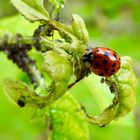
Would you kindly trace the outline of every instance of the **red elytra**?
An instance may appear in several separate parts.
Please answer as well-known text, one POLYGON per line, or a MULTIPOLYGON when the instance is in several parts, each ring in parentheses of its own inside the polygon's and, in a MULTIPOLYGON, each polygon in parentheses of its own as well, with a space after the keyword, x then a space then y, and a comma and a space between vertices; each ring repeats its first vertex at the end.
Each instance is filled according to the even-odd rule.
POLYGON ((96 48, 92 48, 92 50, 90 50, 90 54, 89 56, 88 51, 86 55, 88 54, 89 59, 85 58, 88 60, 90 60, 90 68, 92 72, 100 76, 108 77, 115 74, 120 68, 121 62, 119 61, 121 61, 119 56, 116 52, 112 50, 107 48, 97 47, 96 48))

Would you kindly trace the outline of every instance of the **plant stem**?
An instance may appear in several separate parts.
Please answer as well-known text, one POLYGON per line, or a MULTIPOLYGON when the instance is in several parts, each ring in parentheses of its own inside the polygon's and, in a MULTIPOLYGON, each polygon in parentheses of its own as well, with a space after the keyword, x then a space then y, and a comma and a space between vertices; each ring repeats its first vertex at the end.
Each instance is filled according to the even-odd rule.
POLYGON ((30 78, 32 83, 34 83, 38 85, 43 85, 44 81, 43 78, 40 73, 35 64, 35 60, 31 59, 28 53, 32 48, 33 43, 33 39, 30 37, 23 37, 19 34, 14 37, 8 37, 7 35, 2 38, 0 44, 0 51, 5 53, 9 59, 16 63, 18 67, 28 74, 29 78, 30 78))

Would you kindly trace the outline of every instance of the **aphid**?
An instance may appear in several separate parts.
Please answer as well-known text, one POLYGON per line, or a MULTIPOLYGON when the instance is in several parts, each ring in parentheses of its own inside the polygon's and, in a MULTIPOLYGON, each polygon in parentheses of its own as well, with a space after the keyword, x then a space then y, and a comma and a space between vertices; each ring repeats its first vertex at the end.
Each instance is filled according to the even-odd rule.
POLYGON ((100 76, 107 77, 108 77, 115 74, 120 68, 121 63, 120 62, 120 58, 118 54, 114 51, 110 49, 106 48, 98 47, 94 48, 89 48, 85 54, 84 53, 83 60, 85 63, 88 62, 91 70, 92 72, 100 76))

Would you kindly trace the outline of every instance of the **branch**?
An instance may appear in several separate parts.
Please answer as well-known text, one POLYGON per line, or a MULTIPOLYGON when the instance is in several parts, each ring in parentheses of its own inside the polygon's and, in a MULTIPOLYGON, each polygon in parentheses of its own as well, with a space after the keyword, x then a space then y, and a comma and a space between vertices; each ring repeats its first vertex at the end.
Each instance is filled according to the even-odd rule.
POLYGON ((25 72, 26 72, 29 77, 30 78, 32 83, 37 83, 35 84, 42 85, 43 83, 43 79, 41 75, 36 66, 36 64, 35 60, 31 59, 28 54, 28 52, 32 50, 32 43, 30 42, 34 42, 29 38, 23 39, 21 35, 19 34, 17 34, 16 37, 10 38, 6 35, 2 38, 2 40, 0 44, 0 51, 5 53, 7 55, 8 59, 12 60, 13 62, 17 64, 17 66, 25 72), (29 42, 31 43, 26 43, 29 42))

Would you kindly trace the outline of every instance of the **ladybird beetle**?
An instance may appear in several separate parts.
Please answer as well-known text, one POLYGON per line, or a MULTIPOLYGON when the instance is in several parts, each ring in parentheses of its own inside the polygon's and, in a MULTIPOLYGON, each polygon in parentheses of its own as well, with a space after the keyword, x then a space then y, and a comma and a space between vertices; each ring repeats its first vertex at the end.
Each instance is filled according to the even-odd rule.
POLYGON ((86 63, 88 62, 89 65, 92 72, 100 76, 108 77, 115 74, 120 68, 121 63, 120 60, 121 62, 119 55, 114 51, 110 49, 101 47, 98 47, 94 48, 88 48, 86 52, 83 57, 83 61, 86 63))

